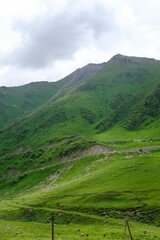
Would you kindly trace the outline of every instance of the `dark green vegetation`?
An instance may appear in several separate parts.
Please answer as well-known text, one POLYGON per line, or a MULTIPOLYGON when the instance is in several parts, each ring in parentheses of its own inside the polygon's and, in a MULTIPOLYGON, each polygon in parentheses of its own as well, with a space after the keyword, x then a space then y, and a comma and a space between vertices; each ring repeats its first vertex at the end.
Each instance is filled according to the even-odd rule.
POLYGON ((107 131, 107 133, 112 132, 117 128, 121 129, 122 134, 127 130, 134 135, 135 131, 139 131, 139 138, 150 137, 159 137, 160 115, 159 111, 160 99, 160 62, 152 59, 138 58, 131 58, 119 55, 116 55, 107 63, 100 65, 89 65, 76 71, 67 77, 57 83, 62 88, 57 88, 53 93, 53 98, 32 114, 16 122, 6 130, 1 130, 0 139, 4 139, 1 148, 11 148, 20 143, 26 146, 44 143, 49 139, 71 135, 78 135, 91 136, 98 135, 107 131))
MULTIPOLYGON (((2 233, 2 239, 50 239, 49 226, 52 211, 54 210, 56 219, 56 236, 66 240, 83 238, 92 239, 101 239, 118 240, 123 239, 123 218, 130 217, 134 239, 160 239, 160 233, 160 182, 159 178, 160 160, 160 62, 152 59, 139 58, 116 55, 107 63, 97 65, 91 64, 73 73, 57 83, 43 83, 48 89, 43 86, 42 99, 38 99, 38 87, 40 83, 28 85, 18 88, 19 96, 23 99, 27 87, 31 88, 30 92, 36 91, 26 117, 23 111, 19 111, 19 119, 7 127, 8 122, 0 132, 0 218, 0 229, 2 233)), ((21 101, 17 99, 18 108, 21 109, 21 101)), ((14 115, 11 110, 10 117, 14 115)))
POLYGON ((60 81, 52 83, 46 82, 33 82, 29 84, 23 86, 17 87, 0 87, 0 128, 6 127, 10 123, 19 117, 25 117, 37 109, 37 107, 40 107, 49 100, 57 97, 62 95, 68 91, 77 86, 77 80, 79 83, 88 77, 93 75, 97 72, 104 68, 105 64, 90 64, 82 69, 79 69, 60 81))
POLYGON ((19 117, 25 117, 38 107, 45 103, 59 91, 60 87, 60 83, 59 83, 37 82, 39 83, 31 83, 23 86, 17 87, 0 87, 0 128, 6 127, 9 124, 19 117))

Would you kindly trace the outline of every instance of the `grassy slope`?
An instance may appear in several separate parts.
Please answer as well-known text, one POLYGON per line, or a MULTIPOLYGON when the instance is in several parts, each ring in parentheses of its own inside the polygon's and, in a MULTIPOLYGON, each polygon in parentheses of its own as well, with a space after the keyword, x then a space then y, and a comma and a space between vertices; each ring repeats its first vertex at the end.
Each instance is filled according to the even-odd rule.
MULTIPOLYGON (((35 222, 50 222, 51 210, 55 211, 57 225, 56 228, 56 237, 59 231, 62 239, 79 239, 81 233, 89 234, 91 239, 103 239, 103 234, 106 234, 107 239, 123 239, 123 218, 127 215, 130 219, 159 225, 159 212, 160 208, 159 203, 159 164, 160 150, 139 154, 135 153, 125 154, 121 152, 84 157, 77 159, 72 158, 73 151, 95 144, 93 141, 87 141, 82 138, 78 138, 74 140, 69 138, 54 142, 28 153, 20 153, 11 159, 7 156, 4 163, 4 168, 1 173, 7 173, 1 181, 1 190, 0 217, 6 221, 1 221, 1 227, 4 239, 12 239, 12 237, 33 239, 37 237, 44 239, 48 239, 50 235, 49 225, 41 225, 37 223, 22 223, 18 221, 35 222), (16 158, 19 161, 18 166, 22 171, 16 170, 16 166, 12 167, 9 163, 10 169, 7 166, 7 161, 15 163, 16 158), (31 167, 31 158, 35 164, 31 167), (4 224, 9 227, 6 232, 4 224), (56 215, 60 210, 61 216, 56 215), (35 226, 39 231, 33 230, 35 226), (13 219, 16 222, 8 222, 13 219), (64 223, 68 227, 63 227, 64 223), (67 152, 68 158, 65 157, 67 152), (28 160, 29 164, 25 165, 28 160), (80 232, 76 231, 80 228, 80 232), (62 158, 64 162, 61 162, 62 158)), ((131 223, 133 236, 142 239, 159 239, 160 235, 159 229, 138 223, 131 223), (148 230, 147 234, 142 231, 148 230)), ((123 147, 127 149, 132 142, 123 142, 123 147)), ((152 140, 149 145, 157 145, 158 140, 152 140)), ((117 149, 122 144, 118 142, 117 149)), ((116 142, 114 144, 116 149, 116 142)))
MULTIPOLYGON (((20 149, 16 152, 8 154, 1 159, 1 176, 2 176, 0 188, 1 192, 0 213, 0 218, 6 221, 1 221, 1 227, 4 239, 20 238, 29 239, 33 239, 39 237, 43 239, 48 239, 50 235, 49 224, 41 225, 37 223, 22 223, 18 221, 35 222, 50 222, 51 210, 55 211, 57 224, 56 229, 56 237, 59 231, 62 239, 78 239, 81 233, 85 233, 90 235, 90 239, 103 239, 103 234, 106 234, 107 239, 123 239, 123 220, 117 220, 126 216, 131 219, 154 224, 159 225, 159 190, 159 164, 160 151, 149 152, 140 154, 134 153, 126 154, 122 152, 102 154, 75 159, 72 153, 82 150, 97 143, 93 140, 87 140, 81 137, 77 138, 76 137, 50 141, 47 145, 43 145, 33 149, 20 149), (56 215, 59 210, 61 212, 61 216, 56 215), (65 228, 61 223, 69 226, 65 228), (7 231, 3 226, 8 226, 7 231), (8 222, 14 219, 14 223, 8 222), (72 222, 72 226, 67 224, 72 222), (79 228, 80 232, 76 233, 79 228)), ((132 231, 134 237, 141 237, 141 239, 158 239, 160 235, 159 229, 138 223, 132 223, 132 231), (148 232, 144 234, 147 229, 148 232)), ((117 149, 126 149, 136 147, 153 146, 159 144, 159 140, 155 139, 148 141, 136 142, 130 141, 110 142, 98 141, 99 144, 108 145, 117 149)))
MULTIPOLYGON (((120 240, 124 239, 123 236, 123 221, 115 221, 111 219, 111 220, 103 224, 89 225, 78 224, 74 225, 55 225, 55 238, 57 239, 59 238, 63 240, 75 240, 80 238, 94 240, 100 239, 104 239, 104 235, 107 240, 120 240), (87 233, 89 237, 84 237, 87 233)), ((28 223, 10 222, 1 222, 1 230, 3 234, 2 236, 2 240, 9 239, 47 239, 51 239, 51 230, 49 224, 28 223), (8 230, 6 233, 6 227, 8 230)), ((131 223, 131 229, 135 229, 133 237, 134 236, 137 240, 139 236, 141 240, 142 239, 151 239, 158 240, 158 236, 159 230, 151 226, 147 226, 143 224, 139 225, 135 223, 131 223)), ((129 238, 128 233, 127 236, 129 238)))
POLYGON ((91 76, 78 84, 77 88, 69 89, 69 91, 62 96, 61 94, 31 115, 11 126, 7 132, 1 131, 0 138, 4 139, 1 148, 10 148, 24 144, 37 145, 55 137, 62 137, 72 135, 83 135, 92 137, 96 135, 108 138, 112 138, 116 135, 120 138, 127 138, 121 135, 128 135, 128 138, 137 138, 137 132, 140 138, 151 137, 158 137, 159 133, 159 113, 158 108, 160 100, 159 93, 159 78, 160 74, 159 61, 147 59, 122 57, 116 56, 107 63, 105 68, 93 76, 91 76), (154 101, 148 101, 154 97, 154 101), (120 134, 114 133, 118 130, 120 134))
MULTIPOLYGON (((124 225, 123 221, 116 220, 116 221, 112 219, 106 220, 103 218, 104 223, 100 224, 81 224, 59 225, 55 225, 55 239, 68 240, 77 240, 82 238, 84 239, 95 240, 99 239, 100 240, 104 239, 113 240, 122 240, 124 239, 123 235, 123 231, 124 225)), ((11 239, 21 240, 22 239, 26 240, 39 239, 43 239, 47 240, 51 239, 51 228, 50 224, 18 222, 0 221, 0 225, 1 237, 2 240, 11 239)), ((131 229, 133 233, 133 236, 135 239, 148 240, 152 239, 157 240, 159 239, 159 229, 154 227, 143 224, 138 224, 131 222, 131 229)), ((127 237, 129 240, 129 236, 127 233, 127 237)))
POLYGON ((17 87, 0 87, 0 128, 6 127, 11 123, 20 117, 25 117, 34 110, 35 111, 37 107, 40 107, 49 100, 57 99, 58 97, 62 96, 67 92, 78 86, 78 85, 84 81, 89 77, 96 74, 99 71, 105 67, 105 63, 103 64, 90 64, 80 69, 78 69, 60 81, 50 83, 48 82, 33 82, 29 84, 23 86, 17 87))
MULTIPOLYGON (((123 218, 127 215, 134 220, 160 225, 159 213, 160 209, 159 202, 159 164, 160 150, 146 153, 128 153, 120 152, 75 158, 77 151, 83 151, 88 147, 97 143, 119 150, 159 145, 159 115, 151 115, 148 111, 148 107, 144 108, 148 118, 142 122, 139 128, 133 131, 125 129, 123 124, 128 114, 137 112, 144 107, 143 99, 147 99, 158 89, 159 77, 159 61, 140 59, 124 59, 119 62, 119 55, 110 61, 106 69, 93 76, 76 88, 64 95, 49 102, 44 108, 40 109, 20 122, 14 124, 6 131, 1 131, 1 155, 0 159, 1 163, 0 171, 1 177, 0 190, 1 194, 0 215, 3 220, 50 222, 50 212, 54 209, 57 223, 62 224, 74 223, 69 230, 62 230, 67 233, 68 239, 79 239, 76 233, 76 228, 84 229, 81 231, 88 231, 92 230, 90 239, 97 239, 96 231, 100 232, 98 238, 102 238, 101 233, 105 229, 104 219, 112 223, 107 234, 107 239, 122 239, 122 223, 116 218, 123 218), (112 106, 116 106, 120 100, 122 105, 127 101, 127 106, 118 119, 105 132, 95 126, 100 123, 102 127, 106 127, 107 118, 108 114, 117 114, 118 110, 112 106), (149 140, 133 141, 128 139, 139 139, 141 138, 150 138, 149 140), (85 135, 77 138, 65 137, 71 135, 85 135), (58 219, 57 211, 61 211, 62 216, 58 219), (141 99, 142 91, 142 85, 145 98, 141 99), (120 97, 124 95, 125 101, 120 97), (120 141, 107 141, 111 139, 120 141), (119 63, 117 68, 117 60, 119 63)), ((148 234, 143 234, 141 230, 150 227, 137 224, 138 232, 134 231, 136 237, 142 239, 159 239, 160 235, 158 228, 153 229, 148 234)), ((4 233, 4 227, 5 222, 1 221, 1 226, 5 238, 12 239, 13 235, 8 232, 4 233)), ((48 225, 42 225, 44 231, 42 239, 48 239, 48 225)), ((27 224, 8 222, 9 226, 19 224, 21 229, 30 228, 27 224)), ((31 234, 30 229, 28 233, 31 240, 40 235, 36 231, 31 234)), ((27 236, 22 232, 16 237, 27 236)), ((13 227, 15 235, 17 227, 13 227)), ((34 223, 36 227, 40 225, 34 223)), ((135 121, 133 117, 132 123, 135 121)))
POLYGON ((60 85, 62 84, 58 83, 40 82, 38 83, 31 83, 23 86, 17 87, 0 87, 0 107, 1 105, 0 112, 1 110, 0 119, 0 128, 1 128, 5 127, 16 119, 20 117, 24 117, 25 116, 38 107, 42 105, 46 102, 58 92, 61 86, 60 85))

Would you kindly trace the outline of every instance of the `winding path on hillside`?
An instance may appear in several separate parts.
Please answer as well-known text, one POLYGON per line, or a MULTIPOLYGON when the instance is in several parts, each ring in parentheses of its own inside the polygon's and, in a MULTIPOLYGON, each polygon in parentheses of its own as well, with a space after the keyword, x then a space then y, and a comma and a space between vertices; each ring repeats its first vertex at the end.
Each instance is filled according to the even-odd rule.
POLYGON ((143 153, 144 151, 144 153, 150 151, 158 149, 160 149, 160 145, 156 145, 158 146, 151 146, 145 147, 135 148, 123 150, 123 152, 128 153, 135 153, 135 152, 139 153, 143 153))

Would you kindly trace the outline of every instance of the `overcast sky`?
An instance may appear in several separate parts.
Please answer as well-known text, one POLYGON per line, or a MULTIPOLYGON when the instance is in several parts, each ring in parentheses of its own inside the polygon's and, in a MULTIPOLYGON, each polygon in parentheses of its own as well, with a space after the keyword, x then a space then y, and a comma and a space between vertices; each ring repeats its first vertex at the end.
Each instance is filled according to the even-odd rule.
POLYGON ((34 81, 56 81, 67 75, 78 68, 90 63, 95 63, 106 62, 114 55, 118 53, 130 56, 142 56, 160 59, 160 0, 63 0, 0 0, 0 86, 16 86, 25 84, 34 81))

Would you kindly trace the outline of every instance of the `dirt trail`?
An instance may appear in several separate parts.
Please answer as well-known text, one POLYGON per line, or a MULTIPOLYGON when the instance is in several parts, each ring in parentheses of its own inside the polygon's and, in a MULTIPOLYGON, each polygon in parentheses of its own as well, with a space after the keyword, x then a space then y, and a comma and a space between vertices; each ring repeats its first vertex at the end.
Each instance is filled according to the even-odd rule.
POLYGON ((153 150, 160 149, 160 145, 156 145, 158 146, 151 146, 138 148, 134 148, 125 150, 123 150, 123 152, 128 153, 133 153, 131 152, 135 153, 134 152, 140 153, 147 152, 153 150))

